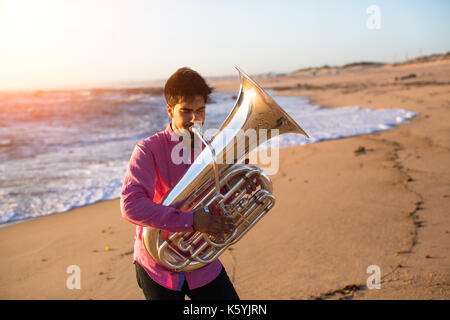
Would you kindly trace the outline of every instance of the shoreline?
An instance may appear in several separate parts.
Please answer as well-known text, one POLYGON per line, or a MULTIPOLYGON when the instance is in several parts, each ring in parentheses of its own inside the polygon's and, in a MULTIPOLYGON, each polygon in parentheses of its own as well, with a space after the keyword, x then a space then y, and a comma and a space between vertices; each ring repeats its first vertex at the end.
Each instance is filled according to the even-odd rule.
MULTIPOLYGON (((92 203, 88 203, 80 206, 73 207, 65 211, 50 213, 45 215, 33 217, 26 219, 18 220, 4 223, 0 224, 0 229, 5 228, 18 224, 27 222, 44 217, 56 215, 70 212, 74 210, 94 205, 98 203, 103 202, 118 200, 120 199, 120 196, 116 198, 98 200, 92 203)), ((392 127, 387 129, 380 129, 370 133, 366 133, 351 135, 343 137, 331 138, 314 142, 308 143, 307 144, 312 144, 329 141, 352 138, 353 137, 358 137, 372 134, 389 130, 394 130, 398 129, 398 126, 412 121, 416 118, 421 114, 417 114, 417 115, 403 122, 396 124, 392 127)), ((306 144, 300 144, 296 145, 283 146, 278 147, 279 150, 286 148, 293 147, 300 147, 306 144)), ((312 102, 311 100, 308 101, 312 102)), ((364 109, 363 107, 360 108, 364 109)))
MULTIPOLYGON (((275 85, 294 88, 278 91, 283 94, 307 95, 312 104, 328 108, 352 105, 376 109, 387 108, 404 108, 421 114, 391 130, 298 146, 283 147, 280 151, 280 171, 272 177, 277 206, 243 238, 220 258, 242 299, 450 299, 450 240, 450 226, 448 212, 450 198, 449 181, 450 146, 446 138, 449 133, 449 85, 398 85, 392 82, 393 70, 376 68, 355 73, 310 78, 305 74, 260 80, 263 88, 275 85), (366 270, 369 265, 379 265, 381 272, 381 290, 371 290, 365 285, 369 275, 366 270), (310 84, 314 89, 297 88, 297 82, 310 84), (335 82, 346 84, 332 88, 335 82)), ((121 218, 118 198, 98 202, 64 212, 36 218, 0 229, 2 259, 0 283, 0 297, 4 299, 143 299, 143 294, 137 286, 132 261, 135 226, 121 218), (82 271, 81 291, 66 289, 67 265, 79 265, 82 271)), ((450 64, 407 65, 396 73, 416 72, 420 80, 442 82, 450 76, 450 64)), ((236 86, 236 82, 224 81, 222 87, 236 86)))
MULTIPOLYGON (((405 149, 410 149, 412 145, 404 145, 391 138, 405 132, 411 132, 407 127, 423 126, 425 121, 429 120, 431 116, 420 108, 414 109, 407 109, 419 113, 407 122, 396 126, 397 134, 388 130, 368 135, 373 136, 384 143, 391 143, 394 147, 394 166, 404 178, 404 188, 411 194, 419 199, 414 204, 414 208, 408 215, 413 228, 409 235, 410 244, 406 250, 397 250, 397 256, 407 255, 387 273, 381 277, 382 290, 371 290, 367 288, 366 283, 350 284, 343 287, 329 290, 311 298, 318 299, 450 299, 450 260, 448 254, 450 246, 442 244, 439 240, 448 236, 450 228, 450 217, 428 216, 423 217, 422 212, 428 210, 431 202, 444 212, 446 207, 436 199, 416 187, 413 183, 419 180, 412 176, 418 171, 416 166, 410 164, 405 156, 399 153, 405 153, 405 149), (443 258, 442 264, 438 266, 427 267, 424 260, 443 258), (448 252, 443 255, 430 255, 423 252, 448 252), (440 228, 436 226, 442 223, 440 228), (430 246, 429 242, 435 244, 430 246)), ((326 95, 309 90, 305 96, 311 105, 319 105, 325 108, 338 108, 348 105, 352 105, 349 101, 359 102, 358 97, 346 97, 347 93, 337 90, 326 95)), ((426 64, 436 70, 439 63, 444 69, 439 76, 442 80, 449 79, 449 61, 445 62, 426 64)), ((367 104, 353 104, 365 109, 381 109, 377 99, 372 95, 367 104), (374 103, 374 107, 367 105, 374 103)), ((448 146, 438 146, 447 151, 439 160, 450 159, 450 150, 448 146)), ((440 92, 449 96, 450 90, 440 89, 428 94, 435 97, 440 92)), ((434 81, 439 83, 436 79, 436 74, 431 74, 432 81, 428 81, 428 86, 432 88, 434 81)), ((441 106, 449 107, 448 99, 443 98, 441 106)), ((423 69, 423 65, 412 66, 413 71, 423 69)), ((440 183, 431 179, 428 183, 432 189, 434 183, 440 183)), ((446 188, 448 192, 442 197, 449 198, 450 189, 446 188)), ((418 104, 425 103, 425 99, 417 99, 418 104)), ((445 132, 450 133, 449 126, 442 128, 445 132)), ((292 90, 289 94, 297 92, 306 92, 299 90, 292 90)), ((448 118, 448 108, 444 116, 448 118)), ((387 81, 392 85, 392 78, 387 81)), ((448 80, 445 87, 449 88, 448 80)), ((423 87, 419 82, 418 87, 423 87)), ((404 99, 401 104, 409 99, 404 99)), ((416 78, 416 74, 410 73, 416 78)))
MULTIPOLYGON (((369 133, 365 132, 361 132, 365 130, 363 128, 360 133, 346 133, 345 131, 332 137, 325 137, 312 135, 313 141, 297 141, 288 145, 276 143, 278 150, 290 146, 301 146, 307 144, 313 144, 319 142, 335 140, 380 132, 387 130, 393 130, 397 129, 399 125, 408 122, 417 117, 417 113, 411 116, 408 111, 406 115, 398 116, 400 120, 385 123, 384 128, 380 127, 371 127, 369 133)), ((38 218, 67 212, 77 208, 82 208, 99 202, 118 199, 121 197, 119 196, 116 197, 103 199, 88 203, 73 206, 63 211, 48 213, 38 216, 28 217, 0 224, 0 229, 19 223, 21 223, 38 218)), ((307 107, 314 109, 318 106, 306 95, 294 95, 291 97, 298 97, 306 100, 307 107)), ((350 108, 356 107, 362 110, 367 109, 372 110, 372 109, 359 106, 350 106, 350 108)), ((322 109, 331 109, 331 108, 319 106, 322 109)), ((278 94, 274 95, 276 101, 279 96, 278 94)), ((267 149, 265 148, 260 148, 260 151, 267 149)), ((272 143, 270 148, 274 148, 272 143)), ((402 110, 405 111, 409 110, 402 110)))
POLYGON ((81 209, 90 206, 95 205, 99 203, 117 200, 121 199, 120 198, 120 196, 116 198, 99 200, 95 201, 95 202, 73 207, 65 211, 50 213, 45 215, 33 217, 25 219, 17 220, 0 224, 0 230, 4 228, 27 222, 30 222, 36 219, 45 218, 43 217, 48 217, 61 214, 68 213, 74 210, 81 209))

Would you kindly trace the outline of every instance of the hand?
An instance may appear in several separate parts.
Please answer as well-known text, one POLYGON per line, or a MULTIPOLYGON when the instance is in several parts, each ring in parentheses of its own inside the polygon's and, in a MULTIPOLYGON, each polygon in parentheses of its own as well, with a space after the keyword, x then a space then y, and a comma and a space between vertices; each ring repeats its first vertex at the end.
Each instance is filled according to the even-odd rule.
POLYGON ((223 216, 213 215, 207 212, 203 208, 199 208, 194 211, 194 215, 193 226, 194 230, 204 233, 218 235, 225 233, 231 233, 235 227, 233 223, 233 219, 231 217, 227 217, 223 216))

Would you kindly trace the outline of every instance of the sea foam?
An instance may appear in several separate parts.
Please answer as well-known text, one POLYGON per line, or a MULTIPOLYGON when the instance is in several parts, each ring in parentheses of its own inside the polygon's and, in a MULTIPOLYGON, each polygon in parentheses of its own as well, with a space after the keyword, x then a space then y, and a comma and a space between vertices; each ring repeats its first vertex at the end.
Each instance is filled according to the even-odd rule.
MULTIPOLYGON (((65 211, 99 201, 119 198, 122 183, 131 153, 137 142, 165 128, 169 121, 163 95, 128 95, 119 92, 95 94, 74 91, 60 94, 18 97, 0 101, 0 225, 65 211)), ((301 135, 287 134, 276 138, 280 147, 298 145, 371 133, 392 128, 414 117, 417 113, 402 109, 374 110, 353 106, 331 109, 310 105, 305 97, 273 96, 276 100, 309 135, 310 140, 301 135)), ((207 105, 205 128, 218 128, 231 110, 236 100, 233 92, 212 93, 212 102, 207 105)), ((269 143, 259 148, 271 147, 269 143)))

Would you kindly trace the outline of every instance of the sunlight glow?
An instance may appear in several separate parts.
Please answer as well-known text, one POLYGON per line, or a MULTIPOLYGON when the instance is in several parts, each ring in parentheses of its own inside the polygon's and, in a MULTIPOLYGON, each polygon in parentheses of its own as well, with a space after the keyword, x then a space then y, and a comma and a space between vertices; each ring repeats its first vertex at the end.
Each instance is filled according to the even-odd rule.
POLYGON ((238 65, 250 74, 291 72, 303 68, 324 65, 341 65, 357 61, 398 62, 405 58, 449 51, 448 32, 450 25, 449 15, 450 1, 404 1, 379 0, 376 4, 380 9, 381 29, 367 28, 367 9, 370 3, 365 1, 285 1, 281 6, 279 1, 235 0, 222 1, 140 0, 0 0, 0 91, 26 89, 33 90, 81 88, 130 85, 147 83, 151 80, 165 79, 179 67, 188 66, 207 76, 234 75, 233 65, 238 65))
MULTIPOLYGON (((73 64, 75 60, 89 59, 87 50, 94 47, 92 41, 83 37, 88 32, 89 27, 98 30, 107 30, 111 25, 104 23, 100 26, 96 25, 96 21, 92 16, 99 2, 93 1, 80 6, 81 1, 35 0, 0 0, 0 36, 1 40, 0 65, 1 72, 0 83, 0 89, 36 87, 61 86, 85 82, 86 77, 79 65, 73 64), (63 79, 67 80, 70 74, 70 78, 67 83, 60 81, 63 79)), ((95 40, 95 32, 90 32, 93 34, 95 40)), ((105 8, 102 12, 109 11, 105 8)), ((99 22, 103 22, 100 18, 99 22)))

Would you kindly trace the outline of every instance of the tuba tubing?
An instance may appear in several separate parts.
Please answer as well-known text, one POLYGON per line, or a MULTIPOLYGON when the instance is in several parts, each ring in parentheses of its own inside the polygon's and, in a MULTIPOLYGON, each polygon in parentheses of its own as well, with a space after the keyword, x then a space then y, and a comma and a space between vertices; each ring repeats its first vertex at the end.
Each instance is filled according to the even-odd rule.
MULTIPOLYGON (((174 232, 164 239, 164 231, 159 229, 144 227, 142 237, 144 247, 152 259, 168 268, 178 271, 192 271, 198 269, 215 260, 231 245, 235 244, 271 210, 275 203, 275 198, 272 194, 272 184, 269 176, 261 169, 254 165, 239 162, 258 146, 275 136, 288 133, 302 134, 309 138, 307 134, 261 87, 236 66, 240 77, 240 92, 232 110, 210 142, 200 138, 207 146, 194 161, 181 179, 165 197, 160 204, 168 206, 175 206, 184 211, 194 210, 201 206, 212 214, 220 214, 232 217, 236 227, 232 233, 219 236, 198 232, 174 232), (257 131, 267 129, 267 136, 261 138, 261 134, 257 139, 242 140, 240 134, 250 129, 257 131), (251 193, 246 192, 251 179, 259 187, 251 193), (222 194, 225 185, 229 190, 222 194)), ((194 130, 197 135, 200 133, 194 130)))

